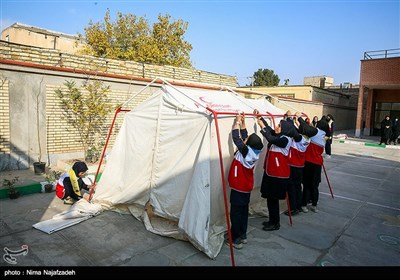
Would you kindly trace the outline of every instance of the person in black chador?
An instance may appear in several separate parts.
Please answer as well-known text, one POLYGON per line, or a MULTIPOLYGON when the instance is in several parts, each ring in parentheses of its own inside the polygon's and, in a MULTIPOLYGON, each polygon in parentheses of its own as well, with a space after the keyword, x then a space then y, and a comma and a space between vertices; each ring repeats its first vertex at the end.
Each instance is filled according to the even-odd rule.
POLYGON ((390 117, 387 115, 383 121, 382 119, 381 126, 381 137, 379 145, 380 145, 383 143, 387 145, 389 144, 389 141, 391 137, 392 131, 392 124, 390 120, 390 117))
POLYGON ((392 131, 392 135, 390 141, 391 143, 392 141, 395 146, 397 144, 399 140, 398 138, 400 135, 400 121, 398 117, 394 117, 396 118, 393 121, 392 131))
POLYGON ((328 123, 329 129, 326 135, 327 136, 326 140, 325 149, 326 158, 331 158, 331 152, 332 142, 334 131, 334 125, 335 125, 333 116, 330 114, 329 113, 326 117, 326 122, 328 123))

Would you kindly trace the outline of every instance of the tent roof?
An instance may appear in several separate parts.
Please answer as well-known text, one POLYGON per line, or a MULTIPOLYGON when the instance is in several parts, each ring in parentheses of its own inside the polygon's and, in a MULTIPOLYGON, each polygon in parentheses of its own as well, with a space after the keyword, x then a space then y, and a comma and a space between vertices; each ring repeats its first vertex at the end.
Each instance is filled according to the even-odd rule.
POLYGON ((284 111, 275 107, 266 100, 261 100, 247 99, 232 90, 213 90, 197 88, 190 88, 176 87, 168 84, 163 86, 163 90, 165 95, 165 98, 175 105, 180 109, 202 112, 210 114, 210 110, 219 113, 230 113, 235 114, 239 112, 243 112, 246 114, 253 114, 254 109, 258 109, 260 113, 268 113, 274 115, 283 115, 284 111))

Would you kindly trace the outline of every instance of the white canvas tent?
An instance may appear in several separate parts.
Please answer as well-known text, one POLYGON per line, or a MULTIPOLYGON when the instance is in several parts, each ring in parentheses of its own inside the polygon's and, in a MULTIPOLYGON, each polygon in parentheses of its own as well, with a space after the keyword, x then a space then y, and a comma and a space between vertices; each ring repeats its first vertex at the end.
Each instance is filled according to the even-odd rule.
MULTIPOLYGON (((251 115, 256 107, 262 114, 266 111, 262 104, 264 100, 253 103, 232 91, 213 90, 183 87, 176 87, 165 83, 157 92, 126 115, 106 164, 92 201, 101 204, 103 208, 130 213, 143 222, 148 230, 158 234, 188 240, 196 247, 212 259, 217 256, 223 244, 223 235, 227 230, 227 210, 229 210, 229 189, 226 178, 228 173, 235 149, 231 135, 231 130, 235 115, 240 111, 251 115)), ((254 211, 263 211, 259 206, 263 204, 259 192, 263 171, 264 152, 255 169, 255 188, 252 193, 251 204, 254 211)), ((260 131, 252 115, 245 118, 249 134, 260 131)), ((269 105, 268 109, 272 115, 282 115, 282 110, 269 105)))

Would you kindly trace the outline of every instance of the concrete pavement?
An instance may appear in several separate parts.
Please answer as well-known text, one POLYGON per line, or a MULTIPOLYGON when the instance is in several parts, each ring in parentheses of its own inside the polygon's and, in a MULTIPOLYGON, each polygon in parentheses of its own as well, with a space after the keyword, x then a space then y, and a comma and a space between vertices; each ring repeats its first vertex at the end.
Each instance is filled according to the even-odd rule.
MULTIPOLYGON (((371 266, 400 267, 400 148, 386 148, 356 144, 367 141, 353 140, 357 143, 351 143, 335 139, 332 148, 332 158, 326 159, 324 164, 334 196, 333 200, 324 174, 320 186, 319 213, 302 213, 293 217, 292 227, 287 216, 281 214, 281 227, 279 231, 266 232, 262 230, 262 222, 267 219, 263 217, 250 217, 249 223, 248 243, 240 250, 234 250, 235 266, 280 267, 286 266, 301 267, 334 266, 339 267, 362 267, 371 266)), ((220 253, 215 259, 211 259, 194 247, 190 243, 156 235, 145 230, 144 225, 132 216, 108 211, 81 223, 49 235, 32 228, 33 224, 47 219, 69 208, 51 193, 38 193, 23 196, 15 200, 5 199, 0 200, 0 247, 4 256, 0 259, 1 273, 11 269, 26 273, 26 269, 35 268, 42 272, 47 266, 65 270, 71 267, 78 269, 89 266, 147 267, 145 266, 177 267, 206 267, 210 266, 230 267, 232 263, 229 247, 224 245, 220 253), (15 251, 24 249, 26 244, 28 248, 26 254, 15 255, 15 265, 6 261, 4 248, 15 251)))

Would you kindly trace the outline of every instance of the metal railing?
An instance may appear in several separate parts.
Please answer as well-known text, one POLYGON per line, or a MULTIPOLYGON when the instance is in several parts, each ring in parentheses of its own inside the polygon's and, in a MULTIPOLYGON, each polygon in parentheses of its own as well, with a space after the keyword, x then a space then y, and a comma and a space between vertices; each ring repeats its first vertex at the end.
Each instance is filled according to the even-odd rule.
POLYGON ((389 50, 384 50, 372 51, 364 52, 364 60, 372 59, 391 58, 396 57, 400 57, 400 49, 387 49, 389 50))

